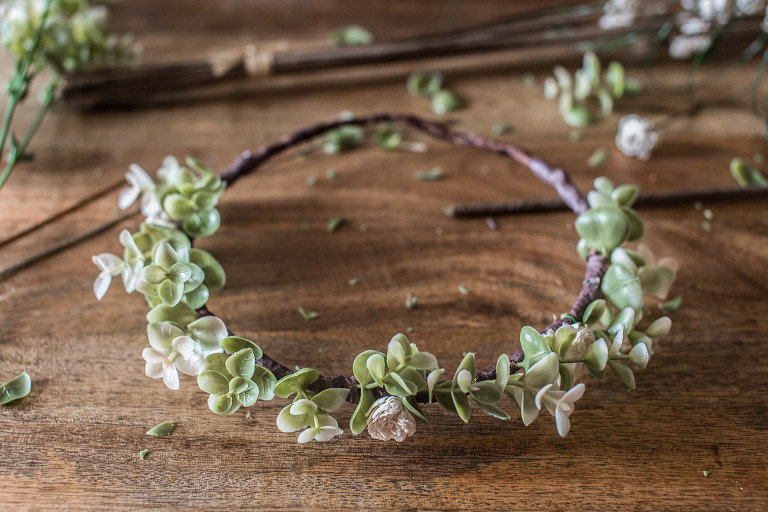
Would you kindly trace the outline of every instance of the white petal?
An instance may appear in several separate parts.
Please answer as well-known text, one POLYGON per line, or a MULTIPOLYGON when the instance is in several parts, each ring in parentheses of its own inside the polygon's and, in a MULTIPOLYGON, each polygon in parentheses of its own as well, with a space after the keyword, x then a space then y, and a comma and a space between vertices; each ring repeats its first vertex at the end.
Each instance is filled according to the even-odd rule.
POLYGON ((568 391, 562 399, 566 401, 571 405, 581 398, 584 394, 585 390, 585 386, 583 383, 579 383, 568 391))
POLYGON ((172 390, 179 390, 179 378, 178 373, 176 369, 172 364, 167 364, 163 369, 163 381, 168 388, 172 390))
POLYGON ((140 194, 140 190, 138 188, 130 187, 121 190, 118 197, 118 204, 119 208, 124 210, 130 207, 138 198, 140 194))
POLYGON ((172 340, 171 345, 175 351, 179 353, 183 359, 190 359, 197 353, 202 355, 202 351, 197 343, 191 337, 182 335, 177 337, 172 340))
POLYGON ((135 185, 142 191, 153 189, 155 185, 154 181, 143 168, 134 163, 129 166, 129 170, 126 175, 126 179, 131 185, 135 185))
POLYGON ((541 409, 542 405, 542 399, 547 392, 552 388, 553 384, 548 384, 539 390, 535 397, 535 404, 538 409, 541 409))
POLYGON ((97 299, 100 300, 104 297, 111 283, 112 277, 109 272, 104 271, 100 273, 97 277, 94 282, 94 292, 97 299))
POLYGON ((148 347, 142 350, 142 358, 146 361, 150 363, 154 363, 161 364, 167 360, 166 355, 162 352, 153 348, 148 347))
POLYGON ((679 270, 679 265, 680 267, 679 261, 672 257, 666 257, 659 259, 658 264, 665 267, 669 269, 675 273, 679 270))
POLYGON ((183 331, 179 328, 172 324, 167 322, 160 322, 156 323, 150 323, 147 330, 149 342, 152 347, 164 354, 169 355, 173 348, 171 340, 183 335, 183 331))
POLYGON ((556 423, 558 434, 562 437, 566 437, 569 431, 570 427, 569 413, 565 413, 565 412, 558 408, 555 415, 556 423))
POLYGON ((163 367, 162 363, 155 363, 147 362, 145 366, 145 375, 150 378, 157 379, 162 378, 163 374, 163 367))
POLYGON ((197 375, 201 372, 205 365, 205 361, 202 354, 195 354, 190 359, 183 359, 179 358, 174 361, 176 366, 177 370, 187 375, 197 375))
POLYGON ((125 266, 123 259, 111 253, 101 253, 98 255, 92 257, 92 261, 103 271, 110 271, 114 277, 119 274, 125 266))
POLYGON ((308 428, 301 433, 298 437, 298 443, 304 444, 313 440, 318 432, 318 429, 314 428, 308 428))
POLYGON ((343 433, 342 429, 336 427, 332 427, 321 427, 315 435, 315 439, 318 441, 325 442, 330 440, 334 437, 343 433))

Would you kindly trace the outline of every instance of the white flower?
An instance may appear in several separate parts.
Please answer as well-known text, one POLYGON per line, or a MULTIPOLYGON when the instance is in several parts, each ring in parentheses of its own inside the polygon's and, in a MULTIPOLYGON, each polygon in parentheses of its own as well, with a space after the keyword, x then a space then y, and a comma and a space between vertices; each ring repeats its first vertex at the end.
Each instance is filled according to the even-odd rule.
POLYGON ((126 261, 113 254, 107 253, 102 253, 92 257, 92 261, 96 264, 100 271, 94 283, 94 292, 98 300, 102 299, 109 288, 113 277, 122 276, 123 283, 127 293, 132 293, 135 289, 135 284, 141 271, 144 266, 144 256, 137 246, 131 234, 128 230, 122 230, 119 236, 120 243, 125 247, 126 261))
POLYGON ((128 209, 141 195, 141 212, 146 217, 153 217, 162 214, 162 208, 157 197, 156 190, 156 184, 145 170, 136 164, 130 164, 129 170, 126 174, 126 180, 130 186, 121 191, 118 198, 118 204, 121 209, 128 209))
POLYGON ((599 27, 604 30, 610 30, 618 28, 627 27, 631 26, 634 22, 639 10, 640 5, 638 0, 609 0, 604 6, 604 15, 598 21, 599 27))
MULTIPOLYGON (((148 378, 162 378, 166 386, 172 390, 179 390, 179 371, 187 375, 198 375, 204 366, 203 352, 197 342, 188 336, 176 336, 172 341, 170 348, 166 348, 159 344, 155 347, 148 347, 143 350, 142 355, 146 362, 145 373, 148 378)), ((154 340, 150 336, 150 344, 154 340)))
POLYGON ((669 46, 668 52, 671 58, 677 60, 685 60, 690 58, 709 43, 709 36, 705 35, 688 36, 680 35, 673 39, 669 46))
POLYGON ((123 260, 114 254, 106 253, 92 256, 93 263, 99 268, 100 272, 94 282, 93 291, 99 301, 103 298, 110 286, 112 278, 122 274, 128 268, 123 260))
POLYGON ((649 120, 633 114, 624 117, 619 120, 615 142, 618 149, 627 156, 634 157, 644 160, 648 160, 654 148, 658 141, 658 135, 653 129, 653 123, 649 120))
POLYGON ((551 385, 542 388, 536 396, 536 404, 540 409, 543 404, 552 415, 555 416, 557 431, 561 437, 565 437, 568 433, 570 428, 570 421, 569 417, 574 409, 574 403, 583 396, 585 389, 585 385, 581 383, 576 385, 566 392, 558 390, 551 390, 551 385))
POLYGON ((343 433, 342 429, 339 428, 336 420, 332 416, 321 414, 316 415, 317 421, 317 425, 313 427, 308 428, 301 433, 298 438, 298 443, 303 444, 315 440, 323 442, 331 440, 334 437, 343 433))
POLYGON ((372 438, 387 441, 393 439, 400 443, 415 433, 416 427, 414 417, 405 407, 399 397, 392 396, 388 396, 376 400, 366 414, 367 420, 368 430, 372 438))

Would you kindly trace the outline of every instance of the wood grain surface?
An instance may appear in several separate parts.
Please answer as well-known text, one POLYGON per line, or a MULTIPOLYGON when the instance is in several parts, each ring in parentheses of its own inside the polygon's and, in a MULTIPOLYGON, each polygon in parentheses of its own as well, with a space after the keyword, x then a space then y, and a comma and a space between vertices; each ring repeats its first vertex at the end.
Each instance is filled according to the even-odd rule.
MULTIPOLYGON (((431 422, 404 443, 385 443, 348 433, 327 443, 296 444, 295 435, 278 432, 274 419, 286 402, 278 398, 222 418, 211 414, 193 378, 182 378, 181 391, 173 392, 143 375, 146 305, 138 294, 127 296, 117 282, 100 304, 93 296, 91 254, 119 251, 117 235, 122 228, 137 229, 137 218, 0 280, 0 381, 28 370, 34 383, 30 397, 0 408, 0 510, 270 509, 274 510, 764 510, 768 504, 768 380, 765 331, 760 325, 768 304, 768 205, 764 200, 712 205, 711 232, 703 229, 704 214, 689 203, 641 210, 647 221, 647 242, 659 256, 674 256, 682 263, 673 294, 682 294, 684 307, 673 315, 673 331, 660 342, 649 368, 637 373, 637 389, 627 393, 613 377, 602 383, 588 377, 567 438, 557 436, 553 418, 544 413, 527 428, 508 402, 513 419, 504 423, 475 411, 468 425, 432 405, 427 412, 431 422), (165 419, 176 423, 171 437, 151 438, 144 432, 165 419)), ((441 213, 448 203, 550 197, 554 193, 523 168, 500 157, 429 141, 428 153, 386 152, 369 146, 334 158, 314 150, 304 157, 292 151, 228 190, 220 204, 223 229, 198 245, 215 255, 227 271, 228 283, 208 304, 234 331, 251 337, 283 364, 315 367, 324 373, 349 373, 354 356, 365 349, 383 350, 392 335, 412 327, 411 340, 437 356, 450 375, 465 351, 474 351, 482 368, 517 349, 522 325, 543 326, 571 305, 579 288, 584 266, 575 253, 574 215, 564 212, 497 218, 495 232, 482 219, 456 220, 441 213), (412 173, 440 165, 447 177, 435 182, 414 181, 412 173), (321 312, 321 318, 307 323, 296 313, 299 306, 321 312), (336 215, 349 221, 333 234, 326 231, 326 221, 336 215), (410 311, 403 304, 408 292, 418 297, 419 307, 410 311)), ((430 116, 428 100, 411 97, 400 80, 359 87, 326 87, 135 110, 82 114, 57 106, 32 144, 37 158, 20 166, 0 193, 0 242, 68 207, 83 196, 117 183, 133 161, 153 172, 166 154, 191 155, 221 170, 243 149, 254 149, 284 133, 342 112, 404 111, 430 116)), ((508 122, 515 132, 504 136, 568 171, 583 191, 598 174, 651 191, 734 185, 727 169, 730 158, 767 154, 761 121, 750 114, 746 92, 755 67, 736 69, 716 86, 699 89, 704 111, 669 126, 655 157, 645 163, 617 153, 612 140, 619 116, 634 112, 658 120, 687 106, 685 65, 660 64, 647 92, 620 102, 614 114, 573 142, 554 105, 520 78, 525 70, 546 77, 551 61, 521 65, 519 56, 491 72, 448 75, 449 84, 467 100, 467 107, 449 117, 458 128, 488 135, 494 123, 508 122), (587 158, 600 146, 610 153, 604 167, 589 168, 587 158)), ((115 28, 136 33, 149 61, 169 61, 244 42, 251 36, 322 38, 328 29, 355 21, 386 37, 476 22, 529 7, 535 2, 307 2, 154 2, 139 0, 115 5, 115 28)), ((116 190, 46 227, 0 247, 0 269, 114 217, 116 190)), ((353 408, 345 407, 338 416, 345 431, 353 408)), ((34 107, 27 105, 19 113, 22 123, 31 119, 34 107)))

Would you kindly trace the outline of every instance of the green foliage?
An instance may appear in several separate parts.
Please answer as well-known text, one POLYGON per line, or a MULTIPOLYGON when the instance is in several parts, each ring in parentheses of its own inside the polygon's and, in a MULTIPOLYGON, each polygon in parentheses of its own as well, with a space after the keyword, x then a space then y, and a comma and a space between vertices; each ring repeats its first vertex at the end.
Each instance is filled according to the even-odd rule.
POLYGON ((229 356, 219 353, 209 355, 206 359, 205 369, 196 377, 200 389, 210 394, 208 401, 209 408, 216 414, 224 415, 233 413, 241 406, 250 407, 258 400, 271 400, 274 396, 277 382, 273 374, 266 368, 256 365, 256 356, 253 348, 247 346, 229 356))
POLYGON ((357 25, 351 25, 332 30, 328 34, 328 40, 332 45, 337 47, 360 46, 369 45, 373 42, 374 38, 373 34, 364 27, 357 25))
POLYGON ((335 129, 327 131, 321 143, 323 151, 328 154, 338 154, 353 149, 362 145, 365 141, 365 132, 362 127, 355 125, 343 125, 335 129))
POLYGON ((173 421, 167 421, 159 424, 155 426, 145 433, 151 436, 158 437, 166 436, 171 434, 173 426, 173 421))
POLYGON ((602 76, 600 61, 594 52, 590 51, 584 54, 582 67, 574 72, 573 77, 563 66, 557 66, 553 69, 554 77, 547 78, 544 83, 544 93, 547 98, 552 99, 558 98, 560 112, 563 119, 569 126, 580 128, 592 123, 598 119, 608 116, 612 113, 615 101, 624 95, 626 84, 626 80, 623 66, 616 61, 610 62, 602 76))
POLYGON ((407 81, 407 88, 410 93, 415 96, 419 96, 431 98, 441 90, 443 83, 443 77, 442 73, 435 71, 430 72, 424 71, 417 71, 409 74, 407 81))
POLYGON ((758 187, 763 188, 768 187, 768 179, 754 167, 751 163, 744 159, 740 158, 733 158, 730 163, 730 170, 733 177, 741 188, 758 187))
POLYGON ((374 135, 374 141, 377 146, 383 149, 390 150, 397 149, 403 141, 403 136, 401 131, 396 125, 389 123, 385 123, 376 128, 374 135))
POLYGON ((31 392, 32 383, 29 375, 25 370, 22 373, 0 385, 0 405, 4 405, 13 401, 24 398, 31 392))
POLYGON ((607 256, 627 241, 637 241, 644 235, 644 224, 642 220, 631 207, 637 198, 638 192, 635 186, 621 186, 614 189, 610 181, 605 178, 599 179, 595 183, 595 189, 588 194, 587 199, 591 208, 578 216, 574 225, 581 238, 580 243, 597 251, 607 256))

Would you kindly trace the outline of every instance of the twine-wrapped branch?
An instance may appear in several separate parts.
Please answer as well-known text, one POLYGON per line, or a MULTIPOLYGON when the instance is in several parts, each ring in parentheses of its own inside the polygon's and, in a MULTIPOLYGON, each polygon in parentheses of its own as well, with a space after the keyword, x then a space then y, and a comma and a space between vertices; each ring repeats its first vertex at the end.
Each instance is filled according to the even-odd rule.
POLYGON ((81 109, 88 109, 141 106, 158 101, 174 101, 225 83, 243 82, 247 77, 294 74, 349 67, 522 48, 564 45, 586 41, 614 40, 631 32, 637 34, 653 34, 662 26, 665 17, 655 16, 644 19, 633 27, 604 31, 596 23, 601 10, 593 4, 568 9, 556 8, 541 10, 465 29, 382 42, 370 45, 338 48, 293 48, 290 44, 277 46, 269 42, 226 51, 227 56, 236 55, 236 62, 221 67, 222 56, 191 62, 106 69, 76 75, 70 78, 63 89, 62 96, 67 103, 81 109))
MULTIPOLYGON (((553 167, 521 147, 513 144, 499 142, 471 133, 452 130, 444 124, 406 114, 379 113, 371 115, 342 120, 337 119, 312 125, 283 136, 276 142, 262 147, 254 152, 248 151, 241 154, 220 176, 229 185, 233 185, 237 180, 257 170, 267 161, 286 150, 296 146, 343 125, 369 126, 381 123, 394 123, 404 125, 455 145, 471 147, 507 156, 527 167, 540 179, 554 188, 564 203, 577 214, 588 210, 587 202, 562 169, 553 167)), ((572 319, 581 318, 587 306, 601 296, 600 283, 607 269, 608 261, 604 256, 591 252, 587 260, 585 275, 580 292, 569 313, 572 319)), ((308 389, 315 392, 331 388, 346 388, 350 390, 347 401, 355 404, 360 396, 355 377, 342 375, 328 376, 321 375, 308 389)), ((264 353, 257 362, 269 370, 279 379, 295 372, 264 353)), ((477 372, 477 380, 493 380, 496 376, 496 370, 494 366, 477 372)), ((525 356, 521 350, 510 356, 510 365, 514 371, 525 356)), ((571 318, 555 319, 543 332, 571 323, 571 318)), ((427 394, 420 393, 414 398, 423 404, 429 400, 427 394)), ((197 311, 202 315, 212 315, 206 306, 197 311)), ((385 394, 384 390, 376 390, 375 394, 381 396, 385 394)))

